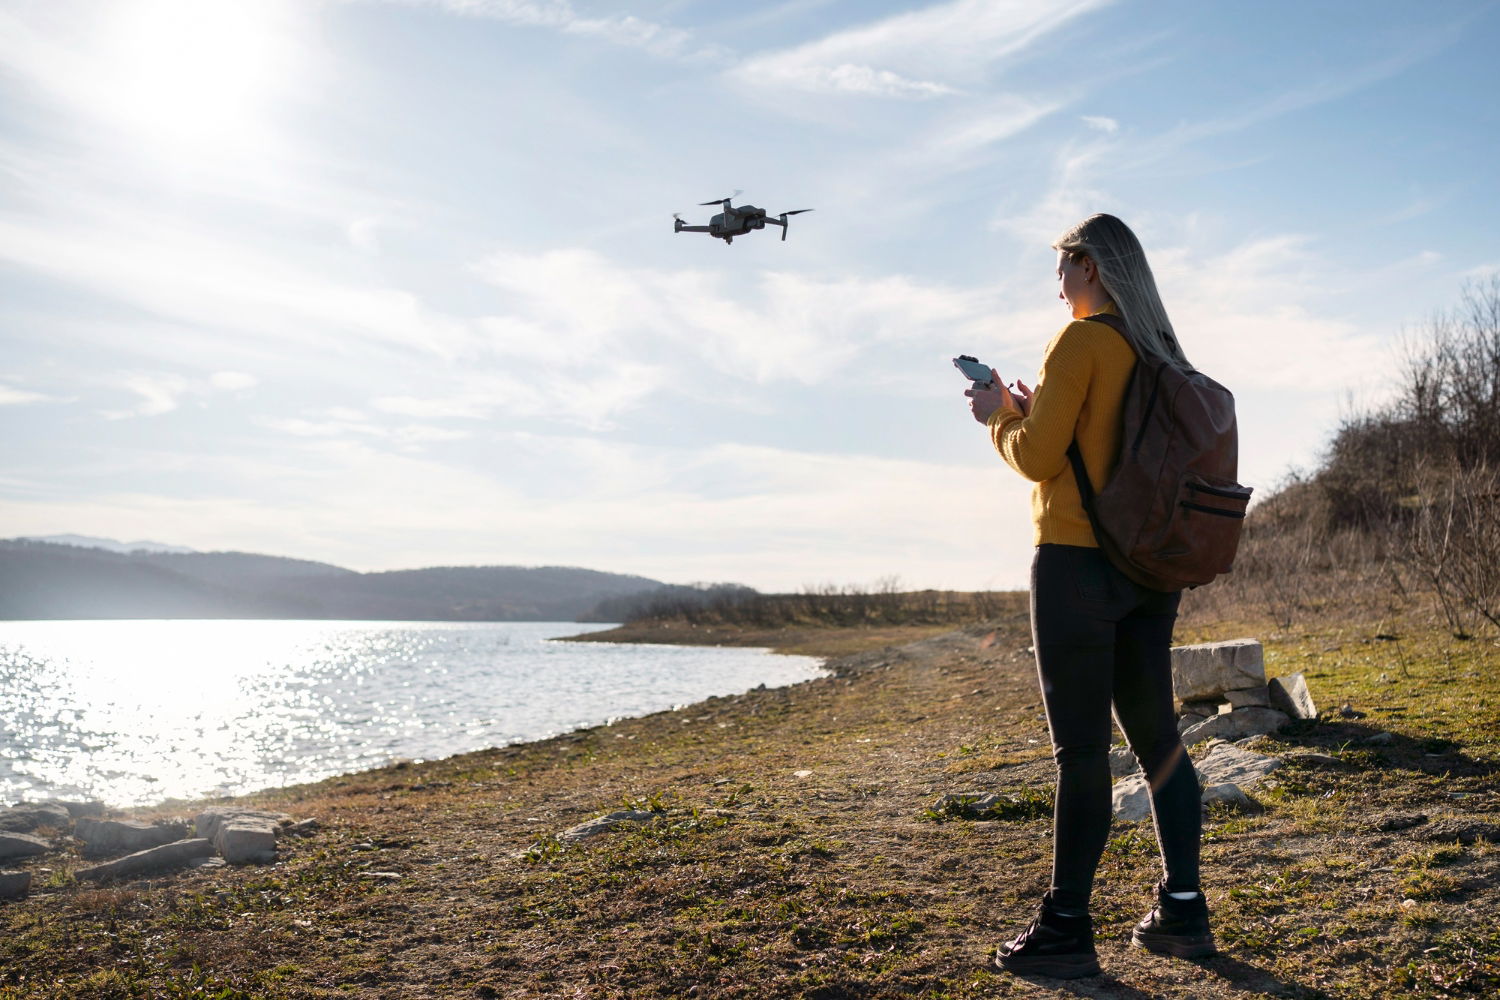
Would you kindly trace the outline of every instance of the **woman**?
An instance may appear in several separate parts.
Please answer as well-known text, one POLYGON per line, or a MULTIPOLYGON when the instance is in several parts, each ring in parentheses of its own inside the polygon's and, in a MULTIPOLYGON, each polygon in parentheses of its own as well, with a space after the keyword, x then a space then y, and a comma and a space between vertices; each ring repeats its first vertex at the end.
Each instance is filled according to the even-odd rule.
POLYGON ((1152 951, 1191 958, 1215 952, 1204 897, 1199 884, 1200 788, 1175 726, 1169 650, 1180 594, 1148 590, 1117 571, 1098 547, 1066 453, 1075 438, 1095 489, 1105 484, 1120 449, 1122 401, 1137 353, 1114 327, 1088 317, 1104 313, 1120 317, 1140 352, 1189 368, 1162 305, 1141 245, 1130 229, 1114 217, 1100 213, 1072 228, 1056 242, 1060 294, 1074 317, 1048 344, 1035 390, 1018 381, 1014 395, 996 373, 992 390, 969 390, 973 415, 988 426, 995 448, 1017 472, 1036 483, 1031 500, 1036 548, 1031 577, 1031 610, 1035 654, 1057 768, 1052 884, 1030 926, 997 949, 997 964, 1006 970, 1070 978, 1099 973, 1088 906, 1094 877, 1113 816, 1108 752, 1112 740, 1111 707, 1149 781, 1154 822, 1164 868, 1155 905, 1133 931, 1132 944, 1152 951))

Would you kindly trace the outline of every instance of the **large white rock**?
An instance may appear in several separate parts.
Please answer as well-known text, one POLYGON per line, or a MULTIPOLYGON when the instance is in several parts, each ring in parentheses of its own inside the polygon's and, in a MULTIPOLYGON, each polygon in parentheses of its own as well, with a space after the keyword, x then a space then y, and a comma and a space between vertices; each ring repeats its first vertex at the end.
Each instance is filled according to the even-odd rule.
MULTIPOLYGON (((1254 785, 1282 763, 1280 759, 1240 748, 1228 743, 1216 742, 1211 744, 1208 751, 1195 765, 1204 803, 1227 801, 1242 807, 1250 802, 1243 789, 1254 785)), ((1114 815, 1124 822, 1137 822, 1151 817, 1149 787, 1144 774, 1137 773, 1117 781, 1112 790, 1114 815)))
POLYGON ((1285 713, 1273 709, 1252 707, 1240 709, 1213 717, 1195 725, 1182 732, 1181 739, 1186 747, 1210 738, 1230 740, 1275 732, 1291 720, 1285 713))
POLYGON ((1245 638, 1220 642, 1172 647, 1171 654, 1174 694, 1179 701, 1217 699, 1226 691, 1249 688, 1265 684, 1263 648, 1258 640, 1245 638))
POLYGON ((1151 803, 1148 783, 1143 773, 1138 773, 1122 779, 1115 783, 1112 790, 1114 815, 1119 819, 1126 822, 1137 822, 1151 817, 1151 803))
POLYGON ((1269 689, 1265 684, 1250 688, 1230 690, 1223 693, 1224 701, 1228 708, 1221 707, 1220 713, 1248 707, 1280 707, 1272 705, 1269 689))
POLYGON ((1268 686, 1271 706, 1284 712, 1290 717, 1300 719, 1316 719, 1318 713, 1302 673, 1298 672, 1284 677, 1273 678, 1268 686))
POLYGON ((274 831, 292 822, 292 817, 283 813, 234 807, 215 807, 199 813, 195 820, 195 832, 198 837, 213 840, 221 828, 234 822, 245 821, 252 824, 270 824, 274 831))
POLYGON ((1283 763, 1280 758, 1247 750, 1225 742, 1214 742, 1209 744, 1207 751, 1195 764, 1201 782, 1205 785, 1229 782, 1245 787, 1254 785, 1283 763))
POLYGON ((226 862, 233 864, 257 863, 272 861, 276 855, 276 825, 267 820, 240 818, 219 826, 213 839, 213 845, 226 862))

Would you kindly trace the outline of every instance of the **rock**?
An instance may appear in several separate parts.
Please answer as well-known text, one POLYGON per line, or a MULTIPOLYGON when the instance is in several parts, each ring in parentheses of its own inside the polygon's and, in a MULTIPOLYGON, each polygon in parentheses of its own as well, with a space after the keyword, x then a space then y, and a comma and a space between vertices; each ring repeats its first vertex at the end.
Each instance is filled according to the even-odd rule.
POLYGON ((1421 830, 1420 835, 1423 840, 1448 843, 1456 841, 1465 845, 1471 845, 1481 840, 1491 843, 1500 843, 1500 824, 1456 818, 1447 818, 1434 821, 1421 830))
POLYGON ((1174 647, 1171 652, 1174 694, 1182 702, 1213 699, 1227 691, 1249 688, 1265 684, 1263 647, 1259 641, 1247 638, 1220 642, 1174 647))
POLYGON ((225 867, 226 863, 221 857, 209 856, 211 857, 204 857, 196 858, 188 862, 188 867, 196 869, 203 868, 216 868, 225 867))
POLYGON ((1195 714, 1193 713, 1185 713, 1179 718, 1177 726, 1179 734, 1206 720, 1209 716, 1195 714))
POLYGON ((1318 767, 1328 767, 1343 766, 1344 762, 1337 757, 1331 755, 1314 752, 1305 752, 1288 755, 1285 759, 1289 762, 1318 767))
POLYGON ((1363 740, 1363 744, 1378 746, 1394 744, 1396 738, 1394 734, 1388 731, 1383 731, 1375 734, 1363 740))
POLYGON ((1111 776, 1116 778, 1124 777, 1141 770, 1139 762, 1131 750, 1125 747, 1114 747, 1109 752, 1109 760, 1111 776))
POLYGON ((59 803, 47 802, 18 803, 0 813, 0 831, 29 833, 39 827, 46 826, 65 831, 71 823, 71 816, 67 809, 59 803))
POLYGON ((140 851, 112 861, 92 867, 78 870, 75 875, 78 880, 99 881, 109 878, 121 878, 184 866, 196 858, 212 855, 214 851, 212 843, 204 838, 182 840, 140 851))
POLYGON ((16 899, 23 898, 29 892, 33 875, 27 871, 0 871, 0 899, 16 899))
POLYGON ((276 858, 276 825, 269 820, 262 818, 238 817, 218 826, 212 841, 215 848, 225 861, 230 864, 260 863, 272 861, 276 858))
POLYGON ((198 837, 210 839, 214 839, 221 827, 233 821, 244 820, 253 825, 268 823, 275 830, 292 823, 292 817, 283 813, 232 807, 215 807, 199 813, 195 820, 195 832, 198 837))
POLYGON ((7 859, 34 856, 47 853, 52 849, 51 843, 42 838, 23 833, 7 832, 0 832, 0 859, 7 859))
POLYGON ((104 810, 104 804, 96 800, 81 801, 71 800, 47 799, 39 801, 38 805, 59 806, 66 810, 71 818, 88 817, 102 817, 104 810))
POLYGON ((1269 684, 1270 706, 1285 712, 1290 717, 1296 719, 1317 719, 1318 713, 1302 673, 1298 672, 1284 677, 1273 678, 1269 684))
POLYGON ((1379 818, 1371 824, 1379 832, 1396 832, 1413 828, 1427 823, 1430 819, 1426 814, 1418 813, 1391 813, 1379 818))
POLYGON ((942 795, 934 804, 933 811, 940 813, 957 813, 967 816, 976 816, 1000 804, 1001 798, 997 793, 966 792, 968 793, 950 793, 942 795))
POLYGON ((187 830, 184 823, 152 824, 126 820, 104 820, 82 817, 75 822, 74 835, 85 843, 85 854, 94 856, 125 852, 136 852, 182 839, 187 830))
POLYGON ((809 769, 802 769, 792 772, 793 777, 800 779, 804 779, 812 775, 813 771, 809 769))
POLYGON ((1201 799, 1204 805, 1220 804, 1237 810, 1250 811, 1257 809, 1257 805, 1240 786, 1232 782, 1222 782, 1203 786, 1201 799))
POLYGON ((558 840, 567 843, 578 842, 613 830, 625 824, 636 824, 649 822, 659 814, 653 812, 634 810, 620 810, 580 824, 557 835, 558 840))
POLYGON ((1149 787, 1144 774, 1139 773, 1122 779, 1114 784, 1112 792, 1114 815, 1123 822, 1137 822, 1151 817, 1151 805, 1149 787))
POLYGON ((1220 713, 1222 702, 1216 698, 1211 699, 1203 699, 1189 700, 1183 704, 1183 714, 1193 714, 1208 718, 1220 713))
POLYGON ((1339 715, 1344 718, 1357 719, 1364 718, 1366 713, 1354 709, 1351 704, 1346 702, 1339 707, 1338 711, 1339 715))
POLYGON ((1252 707, 1237 710, 1208 719, 1182 732, 1181 737, 1184 745, 1191 745, 1211 737, 1232 740, 1254 735, 1275 732, 1290 721, 1288 715, 1273 709, 1252 707))
POLYGON ((1207 786, 1220 783, 1231 782, 1242 787, 1251 787, 1280 766, 1283 762, 1275 757, 1246 750, 1228 743, 1209 744, 1207 753, 1198 760, 1195 765, 1202 785, 1207 786))
POLYGON ((321 829, 321 823, 315 818, 310 818, 294 823, 290 826, 285 828, 285 832, 289 834, 303 837, 310 836, 321 829))
MULTIPOLYGON (((1224 700, 1230 707, 1229 711, 1249 707, 1280 707, 1273 704, 1273 696, 1270 689, 1267 685, 1259 685, 1254 687, 1230 690, 1223 693, 1224 700)), ((1220 712, 1226 711, 1221 707, 1220 712)))
POLYGON ((359 873, 358 877, 369 880, 381 882, 394 882, 399 881, 404 877, 401 873, 385 871, 368 871, 359 873))

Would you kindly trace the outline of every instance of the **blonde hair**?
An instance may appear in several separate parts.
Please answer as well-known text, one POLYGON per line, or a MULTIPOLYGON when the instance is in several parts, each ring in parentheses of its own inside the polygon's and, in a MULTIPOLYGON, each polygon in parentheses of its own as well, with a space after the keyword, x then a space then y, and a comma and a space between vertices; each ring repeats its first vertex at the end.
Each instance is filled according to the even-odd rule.
POLYGON ((1080 263, 1085 257, 1094 261, 1103 287, 1110 296, 1140 350, 1149 356, 1184 369, 1192 368, 1178 343, 1170 320, 1162 303, 1143 248, 1134 233, 1119 218, 1106 214, 1096 214, 1073 226, 1053 243, 1052 248, 1063 252, 1072 263, 1080 263))

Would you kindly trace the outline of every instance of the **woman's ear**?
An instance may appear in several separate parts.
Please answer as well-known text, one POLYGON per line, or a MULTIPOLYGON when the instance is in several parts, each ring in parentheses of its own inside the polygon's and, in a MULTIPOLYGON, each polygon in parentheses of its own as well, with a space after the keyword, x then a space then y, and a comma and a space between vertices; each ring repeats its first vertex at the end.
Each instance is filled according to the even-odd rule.
POLYGON ((1090 257, 1085 256, 1082 262, 1086 283, 1093 283, 1097 278, 1097 269, 1094 260, 1090 257))

